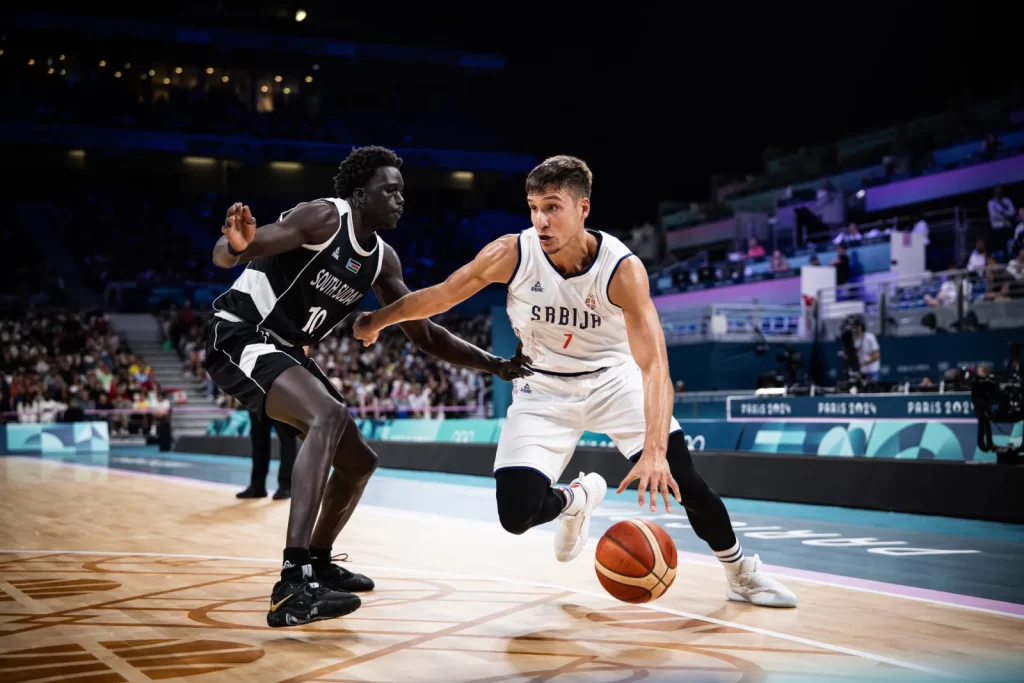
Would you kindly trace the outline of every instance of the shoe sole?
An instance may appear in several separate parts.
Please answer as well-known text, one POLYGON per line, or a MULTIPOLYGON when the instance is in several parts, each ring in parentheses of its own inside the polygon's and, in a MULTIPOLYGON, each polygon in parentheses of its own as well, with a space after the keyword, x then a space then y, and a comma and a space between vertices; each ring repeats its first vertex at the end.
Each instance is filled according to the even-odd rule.
POLYGON ((341 604, 333 613, 326 615, 310 615, 308 611, 295 610, 284 607, 275 612, 267 612, 267 625, 273 628, 277 628, 306 625, 310 623, 343 617, 357 610, 362 605, 359 599, 341 604), (289 615, 294 619, 294 623, 289 623, 289 615))
POLYGON ((358 593, 372 592, 375 588, 375 584, 371 584, 371 586, 367 588, 346 586, 341 584, 335 584, 317 579, 321 584, 329 589, 337 592, 358 593))
POLYGON ((798 604, 794 601, 790 601, 779 603, 774 601, 778 596, 773 596, 769 597, 769 601, 757 601, 753 599, 749 599, 728 589, 726 596, 731 601, 742 602, 762 607, 781 608, 795 608, 798 604))

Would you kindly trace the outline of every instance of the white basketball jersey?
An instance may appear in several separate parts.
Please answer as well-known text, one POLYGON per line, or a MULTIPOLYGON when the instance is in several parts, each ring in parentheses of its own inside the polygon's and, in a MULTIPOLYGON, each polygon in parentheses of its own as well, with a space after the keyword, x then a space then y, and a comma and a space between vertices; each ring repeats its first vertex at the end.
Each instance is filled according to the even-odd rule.
POLYGON ((620 240, 606 233, 588 229, 598 240, 597 254, 589 268, 582 273, 566 276, 558 271, 544 252, 535 228, 531 228, 518 235, 519 262, 508 286, 507 310, 513 329, 522 342, 524 353, 532 359, 532 366, 541 371, 563 374, 577 374, 634 363, 630 350, 622 310, 608 300, 608 288, 611 279, 621 262, 632 253, 620 240))

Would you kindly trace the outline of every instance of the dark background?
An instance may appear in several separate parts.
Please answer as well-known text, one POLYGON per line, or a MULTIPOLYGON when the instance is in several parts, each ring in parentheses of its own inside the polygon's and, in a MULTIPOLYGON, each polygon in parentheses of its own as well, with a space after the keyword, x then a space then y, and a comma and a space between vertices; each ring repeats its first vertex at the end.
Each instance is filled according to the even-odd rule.
POLYGON ((595 221, 612 221, 625 227, 656 218, 658 201, 701 201, 707 198, 711 174, 738 176, 762 170, 764 149, 809 146, 927 114, 953 110, 978 97, 1004 93, 1023 84, 1021 50, 1024 35, 1008 4, 924 5, 917 3, 799 3, 777 6, 719 4, 657 9, 618 4, 575 11, 563 4, 481 4, 405 9, 394 3, 387 6, 324 2, 270 3, 258 9, 235 1, 155 3, 96 6, 57 2, 41 7, 21 2, 19 9, 144 18, 167 22, 268 30, 351 40, 476 50, 506 56, 508 91, 499 104, 506 120, 498 123, 517 150, 545 156, 567 152, 584 157, 595 171, 595 221), (309 15, 299 24, 293 17, 299 6, 309 15))

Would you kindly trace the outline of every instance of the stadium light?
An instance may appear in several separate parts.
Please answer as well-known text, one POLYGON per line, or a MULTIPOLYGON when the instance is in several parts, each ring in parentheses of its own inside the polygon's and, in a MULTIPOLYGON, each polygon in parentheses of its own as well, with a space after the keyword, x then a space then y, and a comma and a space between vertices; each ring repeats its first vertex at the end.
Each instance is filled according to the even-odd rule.
POLYGON ((307 12, 303 9, 297 9, 295 16, 295 20, 298 22, 302 22, 307 16, 307 12))

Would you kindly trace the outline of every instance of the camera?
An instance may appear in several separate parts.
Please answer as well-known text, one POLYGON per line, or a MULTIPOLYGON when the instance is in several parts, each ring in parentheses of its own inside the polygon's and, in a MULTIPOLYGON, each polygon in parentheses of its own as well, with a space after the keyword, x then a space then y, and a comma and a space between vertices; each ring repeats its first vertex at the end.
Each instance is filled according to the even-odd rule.
POLYGON ((840 392, 856 393, 866 390, 868 386, 868 380, 862 375, 857 346, 857 338, 856 331, 861 330, 866 331, 867 327, 863 316, 855 313, 846 317, 841 325, 838 338, 841 344, 839 355, 843 360, 846 377, 837 383, 837 387, 840 392))
POLYGON ((996 373, 986 366, 979 367, 970 379, 971 394, 978 423, 977 443, 980 450, 997 453, 997 462, 1001 464, 1017 464, 1021 462, 1021 455, 1024 451, 1024 445, 996 447, 992 439, 992 423, 1014 423, 1024 421, 1024 397, 1022 393, 1021 352, 1022 343, 1011 341, 1007 373, 996 373))
POLYGON ((841 326, 839 336, 842 346, 840 354, 844 361, 847 372, 850 375, 859 374, 860 368, 858 353, 856 347, 856 329, 865 329, 865 325, 862 317, 858 315, 849 315, 843 322, 841 326))
POLYGON ((783 354, 776 354, 777 371, 781 367, 787 379, 789 385, 794 385, 798 383, 800 370, 802 365, 802 354, 796 350, 793 346, 788 344, 783 347, 783 354))

